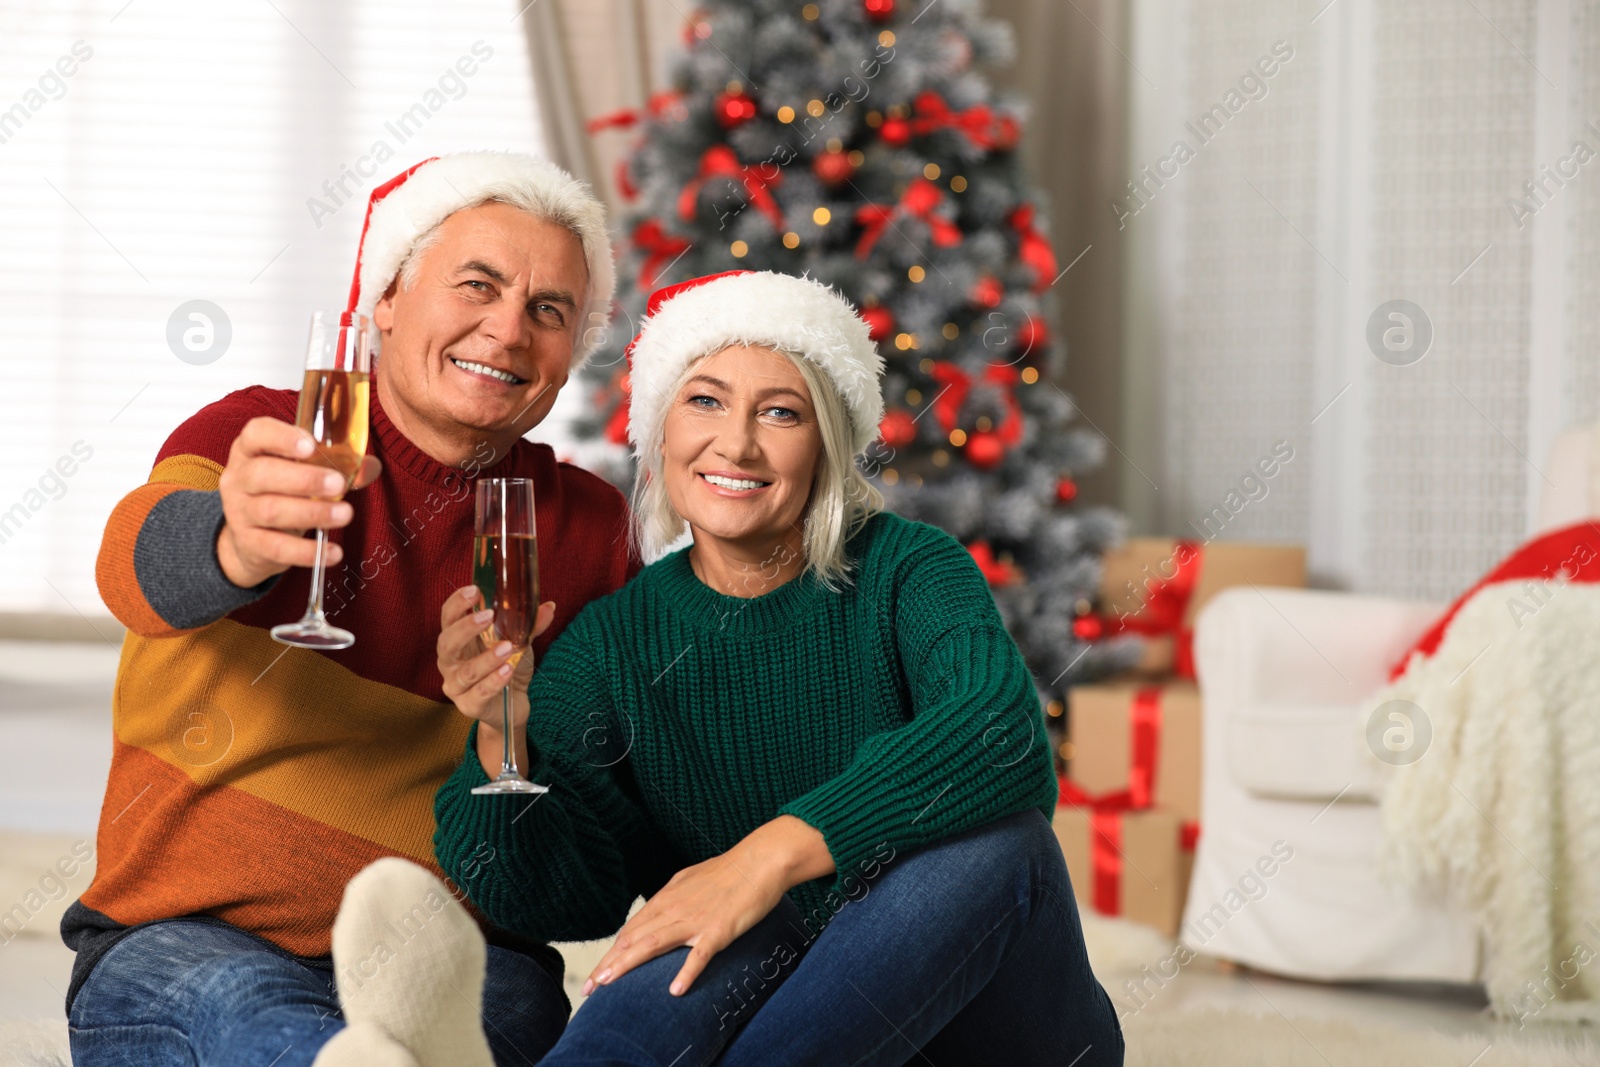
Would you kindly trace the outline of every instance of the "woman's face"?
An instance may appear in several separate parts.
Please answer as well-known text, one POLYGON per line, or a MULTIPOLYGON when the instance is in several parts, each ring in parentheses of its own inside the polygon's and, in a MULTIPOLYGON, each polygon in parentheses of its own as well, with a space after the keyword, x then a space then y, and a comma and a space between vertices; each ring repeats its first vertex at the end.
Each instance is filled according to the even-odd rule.
POLYGON ((694 529, 697 538, 703 534, 727 541, 766 541, 800 531, 822 449, 821 436, 809 392, 801 374, 789 358, 768 348, 738 346, 726 348, 694 363, 683 386, 670 401, 664 424, 663 472, 666 491, 674 509, 694 529))

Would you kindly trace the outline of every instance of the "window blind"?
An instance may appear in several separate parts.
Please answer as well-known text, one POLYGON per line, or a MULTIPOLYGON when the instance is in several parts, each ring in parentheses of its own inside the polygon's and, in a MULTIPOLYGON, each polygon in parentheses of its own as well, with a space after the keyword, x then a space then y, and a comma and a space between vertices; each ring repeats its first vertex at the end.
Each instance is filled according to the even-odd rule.
POLYGON ((309 313, 344 306, 366 196, 373 186, 417 160, 443 152, 482 148, 543 152, 518 5, 496 0, 456 0, 452 3, 282 0, 223 5, 181 0, 55 1, 0 8, 0 405, 0 611, 103 614, 92 571, 105 519, 117 499, 146 478, 157 447, 177 424, 206 403, 247 384, 297 387, 309 313))

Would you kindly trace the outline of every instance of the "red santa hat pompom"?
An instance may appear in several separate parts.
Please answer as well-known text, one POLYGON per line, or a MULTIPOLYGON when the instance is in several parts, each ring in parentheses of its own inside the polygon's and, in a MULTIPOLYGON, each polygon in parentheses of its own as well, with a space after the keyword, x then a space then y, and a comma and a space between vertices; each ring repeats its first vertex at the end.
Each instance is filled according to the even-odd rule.
POLYGON ((817 280, 771 272, 733 271, 686 281, 657 291, 650 297, 646 318, 629 349, 631 391, 628 430, 637 457, 642 458, 642 443, 658 440, 671 390, 687 367, 698 359, 734 345, 770 347, 808 360, 834 383, 850 417, 852 449, 860 455, 877 436, 883 412, 881 381, 884 364, 870 336, 870 328, 846 298, 817 280))
POLYGON ((608 320, 615 286, 615 273, 603 206, 586 186, 553 163, 524 154, 486 151, 457 153, 422 161, 374 189, 370 197, 347 308, 370 316, 420 239, 453 212, 495 200, 506 202, 573 231, 581 241, 590 279, 577 327, 579 334, 572 371, 577 371, 601 331, 589 329, 592 314, 608 320))

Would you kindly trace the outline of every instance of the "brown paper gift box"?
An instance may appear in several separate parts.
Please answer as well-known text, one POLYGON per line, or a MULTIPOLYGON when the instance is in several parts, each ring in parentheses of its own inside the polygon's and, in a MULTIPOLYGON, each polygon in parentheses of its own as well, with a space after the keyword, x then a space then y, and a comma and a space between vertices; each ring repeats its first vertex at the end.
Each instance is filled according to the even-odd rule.
MULTIPOLYGON (((1211 597, 1224 589, 1240 585, 1303 587, 1305 583, 1305 551, 1303 546, 1212 541, 1208 543, 1186 542, 1199 547, 1198 574, 1183 614, 1182 629, 1192 631, 1195 618, 1211 597)), ((1101 614, 1111 620, 1139 615, 1151 600, 1151 587, 1172 578, 1184 557, 1178 540, 1140 537, 1131 539, 1103 556, 1101 584, 1101 614)), ((1139 670, 1149 673, 1162 673, 1173 669, 1175 655, 1172 636, 1150 637, 1139 670)))
POLYGON ((1080 909, 1091 908, 1102 913, 1148 924, 1170 937, 1175 935, 1181 922, 1193 860, 1193 852, 1181 847, 1180 831, 1181 821, 1175 813, 1156 808, 1118 813, 1120 832, 1117 859, 1120 864, 1114 900, 1104 899, 1105 883, 1098 884, 1093 864, 1094 836, 1089 811, 1064 804, 1056 809, 1053 826, 1062 850, 1080 909), (1108 909, 1097 904, 1112 904, 1108 909))
POLYGON ((1201 700, 1194 682, 1174 680, 1161 682, 1122 681, 1073 687, 1069 692, 1068 737, 1073 747, 1068 776, 1085 791, 1096 796, 1129 788, 1131 762, 1133 705, 1141 690, 1159 691, 1160 722, 1151 803, 1173 812, 1180 820, 1191 821, 1200 819, 1201 775, 1201 700))

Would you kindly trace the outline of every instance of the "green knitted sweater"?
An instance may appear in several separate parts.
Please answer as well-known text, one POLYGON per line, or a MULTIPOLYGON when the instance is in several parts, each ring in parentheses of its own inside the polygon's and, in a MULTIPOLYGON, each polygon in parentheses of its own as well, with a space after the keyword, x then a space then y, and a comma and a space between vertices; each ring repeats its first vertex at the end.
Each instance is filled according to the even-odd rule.
POLYGON ((1051 817, 1058 796, 1037 691, 974 560, 961 544, 935 527, 880 512, 846 544, 854 581, 836 593, 808 572, 757 598, 722 595, 693 574, 686 547, 657 560, 623 588, 586 606, 549 649, 530 686, 530 779, 552 786, 545 796, 472 796, 468 790, 486 781, 471 737, 463 763, 437 795, 435 847, 441 866, 497 926, 544 941, 596 939, 617 931, 636 896, 653 894, 677 869, 712 858, 778 814, 793 814, 822 832, 838 873, 793 887, 790 898, 821 926, 894 856, 1034 806, 1051 817))

